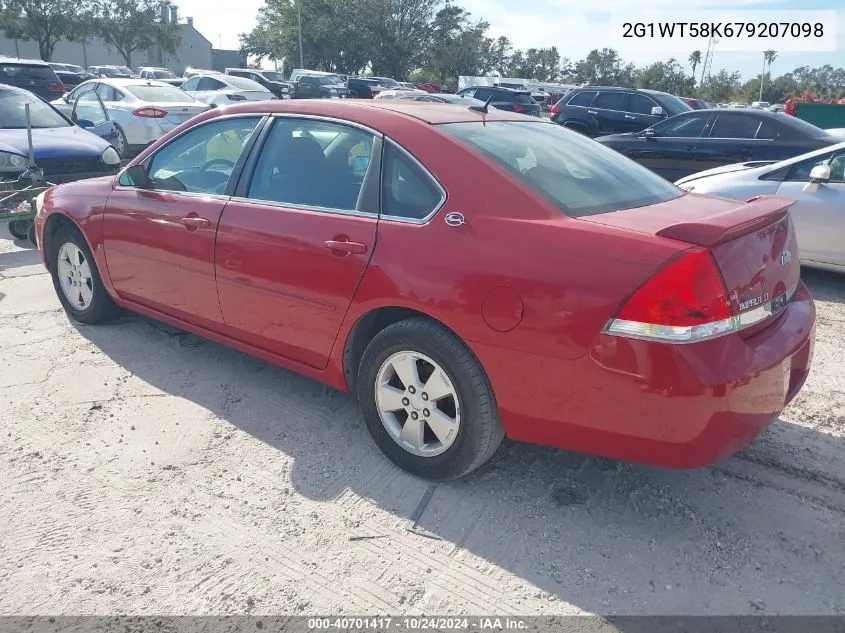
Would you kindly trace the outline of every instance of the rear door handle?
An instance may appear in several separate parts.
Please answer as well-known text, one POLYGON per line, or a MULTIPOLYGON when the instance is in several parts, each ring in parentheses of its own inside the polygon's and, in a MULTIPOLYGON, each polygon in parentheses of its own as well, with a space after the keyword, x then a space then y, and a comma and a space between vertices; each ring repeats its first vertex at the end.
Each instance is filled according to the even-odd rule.
POLYGON ((192 231, 201 228, 211 228, 211 221, 205 218, 200 217, 196 215, 190 215, 180 219, 179 222, 185 226, 188 230, 192 231))
POLYGON ((324 242, 325 247, 336 255, 341 256, 345 256, 349 254, 363 254, 367 252, 368 248, 366 244, 347 240, 328 240, 324 242))
POLYGON ((593 115, 597 115, 597 112, 592 110, 588 110, 587 113, 593 115))
POLYGON ((632 120, 636 120, 636 117, 631 115, 626 114, 624 117, 626 119, 632 120))

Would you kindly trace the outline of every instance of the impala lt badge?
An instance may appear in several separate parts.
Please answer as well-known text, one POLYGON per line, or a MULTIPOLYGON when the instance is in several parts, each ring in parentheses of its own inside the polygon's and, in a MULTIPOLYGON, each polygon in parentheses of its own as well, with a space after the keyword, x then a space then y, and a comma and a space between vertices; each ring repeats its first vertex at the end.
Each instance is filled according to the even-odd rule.
POLYGON ((792 256, 790 251, 789 250, 785 250, 781 255, 780 257, 780 261, 782 266, 787 266, 791 261, 792 256))

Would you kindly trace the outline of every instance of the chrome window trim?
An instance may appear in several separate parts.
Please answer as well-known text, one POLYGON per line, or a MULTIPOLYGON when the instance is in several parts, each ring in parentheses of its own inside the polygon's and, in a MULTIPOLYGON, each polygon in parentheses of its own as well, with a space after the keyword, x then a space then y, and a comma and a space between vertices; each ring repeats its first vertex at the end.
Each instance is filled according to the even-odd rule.
MULTIPOLYGON (((419 219, 400 216, 396 216, 380 213, 380 219, 411 224, 422 225, 429 223, 443 207, 447 201, 448 195, 445 189, 436 177, 412 154, 401 145, 389 137, 385 137, 385 145, 390 144, 412 161, 435 186, 441 195, 440 200, 429 214, 419 219)), ((384 177, 385 169, 384 160, 382 166, 382 176, 384 177)))
POLYGON ((256 205, 257 206, 267 206, 289 210, 294 210, 334 214, 340 215, 371 218, 372 219, 378 219, 380 214, 376 213, 310 205, 287 203, 275 201, 269 201, 253 198, 234 196, 228 199, 231 202, 256 205))
POLYGON ((621 319, 611 319, 602 330, 603 333, 632 339, 675 344, 691 344, 738 332, 762 322, 771 317, 784 311, 788 306, 798 288, 798 282, 787 291, 767 303, 722 320, 696 326, 668 326, 621 319))
POLYGON ((264 116, 268 116, 272 119, 273 118, 300 119, 322 121, 357 128, 361 130, 384 139, 384 134, 365 125, 352 121, 335 117, 320 115, 314 115, 302 113, 273 112, 275 113, 265 113, 264 116))

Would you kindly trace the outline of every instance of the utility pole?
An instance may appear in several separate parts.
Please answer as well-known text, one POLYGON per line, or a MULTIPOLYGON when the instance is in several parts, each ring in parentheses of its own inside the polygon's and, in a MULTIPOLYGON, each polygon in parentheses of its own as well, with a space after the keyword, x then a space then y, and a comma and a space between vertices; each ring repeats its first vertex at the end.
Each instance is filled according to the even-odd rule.
POLYGON ((298 27, 299 53, 300 63, 300 68, 304 68, 303 54, 302 33, 301 13, 299 0, 295 0, 296 7, 297 11, 298 27))
POLYGON ((760 82, 760 86, 759 101, 762 101, 763 91, 763 85, 765 74, 767 58, 765 51, 763 54, 763 66, 761 74, 760 82))

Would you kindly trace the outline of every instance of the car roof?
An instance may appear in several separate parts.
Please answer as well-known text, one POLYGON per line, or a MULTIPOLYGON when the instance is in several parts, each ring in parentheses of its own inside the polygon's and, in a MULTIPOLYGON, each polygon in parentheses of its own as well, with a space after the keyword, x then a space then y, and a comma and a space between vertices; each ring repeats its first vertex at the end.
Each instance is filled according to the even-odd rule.
POLYGON ((148 85, 153 86, 173 88, 174 86, 165 82, 155 80, 123 77, 118 78, 99 78, 92 80, 88 80, 91 82, 96 82, 114 86, 115 87, 142 86, 148 85))
POLYGON ((459 104, 430 104, 405 100, 279 100, 249 102, 228 106, 224 111, 212 110, 208 112, 218 115, 225 114, 248 113, 271 114, 275 113, 304 114, 318 116, 335 117, 355 122, 371 121, 374 116, 383 116, 396 119, 415 120, 422 124, 432 124, 491 121, 533 121, 537 118, 506 111, 493 109, 486 115, 459 104))
POLYGON ((46 62, 39 60, 23 59, 7 57, 0 56, 0 63, 10 64, 32 65, 50 67, 46 62))

